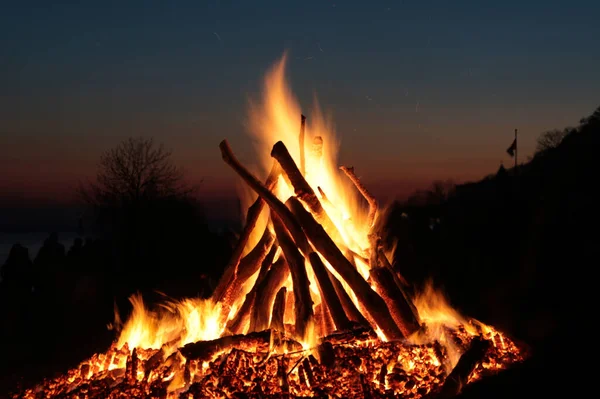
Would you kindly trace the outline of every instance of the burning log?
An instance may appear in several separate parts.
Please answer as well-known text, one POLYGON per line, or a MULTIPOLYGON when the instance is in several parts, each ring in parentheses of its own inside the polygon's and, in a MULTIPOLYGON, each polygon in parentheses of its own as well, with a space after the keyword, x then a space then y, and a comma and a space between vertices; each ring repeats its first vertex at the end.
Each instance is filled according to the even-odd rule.
POLYGON ((375 284, 379 293, 384 299, 388 306, 396 324, 400 327, 404 336, 408 337, 418 330, 420 327, 417 316, 414 312, 408 300, 404 294, 394 281, 393 274, 385 267, 378 266, 370 270, 370 276, 375 284))
POLYGON ((309 259, 316 277, 323 302, 325 303, 334 322, 337 329, 341 330, 350 328, 350 322, 342 306, 331 280, 330 280, 328 271, 317 253, 314 252, 309 255, 309 259))
POLYGON ((305 152, 305 127, 306 117, 303 115, 301 115, 301 125, 299 137, 300 162, 300 170, 303 175, 306 173, 305 152))
POLYGON ((349 285, 352 289, 360 302, 365 308, 388 339, 399 339, 404 337, 401 331, 394 321, 385 302, 368 284, 342 253, 333 241, 327 234, 323 228, 302 205, 298 200, 293 197, 286 202, 299 221, 305 233, 315 247, 339 274, 349 285))
POLYGON ((229 351, 234 349, 245 350, 251 350, 254 352, 267 352, 272 341, 290 351, 294 351, 302 349, 302 345, 296 341, 284 336, 280 333, 270 330, 222 337, 214 340, 206 341, 200 341, 188 344, 178 350, 187 360, 199 360, 206 361, 211 359, 220 352, 229 351))
POLYGON ((285 300, 287 292, 286 287, 281 287, 277 294, 273 305, 270 325, 270 329, 275 330, 281 331, 285 331, 284 324, 285 304, 285 300))
POLYGON ((323 208, 318 198, 298 168, 283 142, 279 141, 272 148, 271 156, 277 160, 285 173, 289 178, 294 189, 296 197, 300 199, 306 205, 317 220, 332 237, 332 239, 340 245, 343 241, 342 236, 323 208))
POLYGON ((378 209, 378 204, 376 199, 361 182, 354 172, 354 168, 352 167, 341 166, 340 168, 352 182, 358 190, 363 196, 367 201, 369 205, 368 224, 369 227, 373 227, 378 209))
POLYGON ((253 306, 256 301, 257 291, 260 285, 270 269, 277 251, 278 247, 273 243, 269 252, 262 262, 258 277, 254 285, 250 291, 246 296, 242 305, 238 310, 234 318, 227 323, 227 330, 235 334, 239 334, 246 323, 251 316, 253 306))
MULTIPOLYGON (((246 219, 246 223, 234 250, 231 258, 225 269, 224 273, 216 287, 213 293, 213 298, 217 301, 222 301, 227 289, 235 278, 242 254, 265 206, 265 201, 259 195, 254 203, 249 207, 246 219)), ((266 181, 265 186, 271 189, 274 187, 281 172, 279 165, 275 162, 266 181)))
POLYGON ((483 359, 491 345, 491 341, 481 338, 476 338, 472 340, 469 348, 460 358, 458 362, 445 381, 435 399, 446 399, 458 395, 462 389, 467 383, 470 375, 477 365, 483 359))
POLYGON ((256 295, 252 312, 250 326, 250 331, 259 331, 266 328, 269 324, 269 313, 278 292, 288 278, 289 272, 289 267, 285 259, 282 257, 273 264, 265 277, 256 290, 256 295))
POLYGON ((351 320, 361 325, 365 326, 369 326, 369 323, 362 313, 358 309, 341 283, 332 273, 328 271, 330 279, 339 298, 343 308, 345 312, 351 320))
POLYGON ((273 215, 273 223, 277 238, 289 267, 291 273, 293 286, 296 336, 304 338, 308 324, 312 321, 314 316, 312 307, 313 303, 310 294, 310 284, 305 266, 305 259, 299 251, 290 235, 277 215, 273 215))
POLYGON ((230 297, 240 291, 247 280, 258 271, 264 259, 266 258, 270 251, 275 239, 274 235, 266 227, 262 237, 256 245, 239 263, 236 275, 233 281, 228 288, 224 289, 226 293, 224 297, 228 305, 231 306, 234 299, 230 297))

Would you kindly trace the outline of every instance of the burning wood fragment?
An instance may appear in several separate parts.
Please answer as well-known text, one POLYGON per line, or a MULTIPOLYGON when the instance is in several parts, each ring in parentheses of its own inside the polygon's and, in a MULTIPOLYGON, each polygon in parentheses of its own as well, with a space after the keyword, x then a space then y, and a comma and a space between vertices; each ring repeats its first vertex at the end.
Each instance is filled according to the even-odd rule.
POLYGON ((481 338, 474 338, 471 343, 468 350, 461 356, 458 362, 445 381, 435 399, 446 399, 458 395, 467 383, 470 375, 477 365, 484 357, 486 353, 491 346, 491 341, 481 338))
POLYGON ((277 238, 289 267, 292 279, 293 286, 296 335, 301 338, 305 337, 307 326, 312 322, 314 317, 313 310, 313 302, 310 295, 310 284, 305 266, 305 260, 295 244, 292 238, 278 216, 273 215, 273 223, 277 238))
POLYGON ((304 208, 298 200, 293 197, 286 202, 301 224, 304 231, 312 243, 315 247, 348 284, 352 289, 360 302, 375 321, 385 336, 389 339, 398 339, 403 338, 403 334, 392 318, 385 301, 374 291, 355 268, 349 262, 326 232, 304 208))
POLYGON ((285 302, 287 291, 286 287, 281 287, 277 293, 273 306, 270 325, 270 329, 275 330, 281 331, 285 331, 284 322, 285 302))
MULTIPOLYGON (((260 216, 265 206, 265 202, 259 195, 251 207, 247 211, 246 223, 239 238, 230 260, 226 267, 224 272, 213 293, 213 298, 217 301, 221 301, 227 289, 235 278, 237 272, 237 268, 244 250, 260 216)), ((265 184, 268 189, 272 189, 275 185, 280 174, 281 170, 278 164, 274 163, 265 184)))
POLYGON ((376 199, 368 190, 362 183, 355 173, 353 167, 340 166, 340 168, 352 182, 358 190, 363 196, 367 201, 369 205, 368 224, 369 227, 373 227, 376 217, 378 209, 378 203, 376 199))

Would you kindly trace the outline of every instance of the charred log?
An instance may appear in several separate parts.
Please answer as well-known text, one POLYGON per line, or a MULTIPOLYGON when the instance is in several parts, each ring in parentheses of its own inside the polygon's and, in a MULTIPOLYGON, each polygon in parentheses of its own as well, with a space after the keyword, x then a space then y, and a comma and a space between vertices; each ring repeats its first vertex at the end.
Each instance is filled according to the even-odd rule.
POLYGON ((200 360, 204 361, 209 360, 222 351, 237 349, 242 350, 251 350, 254 352, 267 352, 272 340, 275 345, 284 347, 289 351, 293 351, 302 349, 302 345, 296 341, 284 336, 280 333, 269 330, 222 337, 214 340, 206 341, 200 341, 188 344, 178 350, 186 358, 190 360, 200 360))
POLYGON ((482 361, 491 345, 491 341, 480 338, 476 338, 472 340, 469 348, 460 358, 458 362, 446 379, 435 399, 444 399, 457 396, 468 381, 468 377, 480 361, 482 361))

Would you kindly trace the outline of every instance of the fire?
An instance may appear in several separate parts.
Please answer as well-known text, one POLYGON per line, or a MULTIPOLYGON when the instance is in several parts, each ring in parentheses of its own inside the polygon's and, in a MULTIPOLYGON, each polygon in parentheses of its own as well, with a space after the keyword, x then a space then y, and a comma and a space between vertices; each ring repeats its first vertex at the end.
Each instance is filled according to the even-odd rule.
POLYGON ((434 392, 457 393, 461 384, 474 381, 491 371, 502 369, 523 358, 511 339, 483 323, 461 316, 430 283, 412 299, 405 294, 406 282, 392 266, 381 245, 377 230, 378 205, 352 169, 337 167, 338 142, 333 128, 317 107, 307 124, 285 78, 286 58, 285 54, 266 74, 263 99, 250 105, 249 124, 260 166, 255 175, 238 162, 225 141, 220 145, 224 159, 258 195, 241 194, 249 208, 240 242, 212 298, 167 301, 157 309, 146 308, 140 295, 130 298, 134 309, 124 326, 115 319, 121 334, 107 353, 95 355, 67 374, 16 397, 125 397, 204 398, 231 397, 237 393, 300 397, 422 397, 434 392), (470 359, 471 367, 457 367, 462 359, 470 359), (459 382, 458 390, 445 380, 456 372, 451 380, 459 382))
POLYGON ((120 336, 117 342, 118 348, 126 345, 130 348, 159 349, 167 344, 173 351, 188 343, 203 340, 211 340, 219 337, 223 330, 218 322, 220 315, 220 305, 214 303, 209 299, 187 299, 178 302, 168 301, 157 311, 150 311, 145 307, 141 296, 135 295, 129 299, 133 307, 132 314, 121 330, 120 336))

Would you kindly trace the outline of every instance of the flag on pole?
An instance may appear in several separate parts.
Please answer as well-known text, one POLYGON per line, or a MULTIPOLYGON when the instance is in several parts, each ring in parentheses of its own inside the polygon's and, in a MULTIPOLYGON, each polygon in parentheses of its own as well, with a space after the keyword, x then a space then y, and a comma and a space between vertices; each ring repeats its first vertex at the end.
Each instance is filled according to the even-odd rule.
POLYGON ((515 153, 515 151, 517 148, 517 139, 515 138, 512 143, 511 146, 507 149, 507 153, 512 157, 514 157, 515 153))

